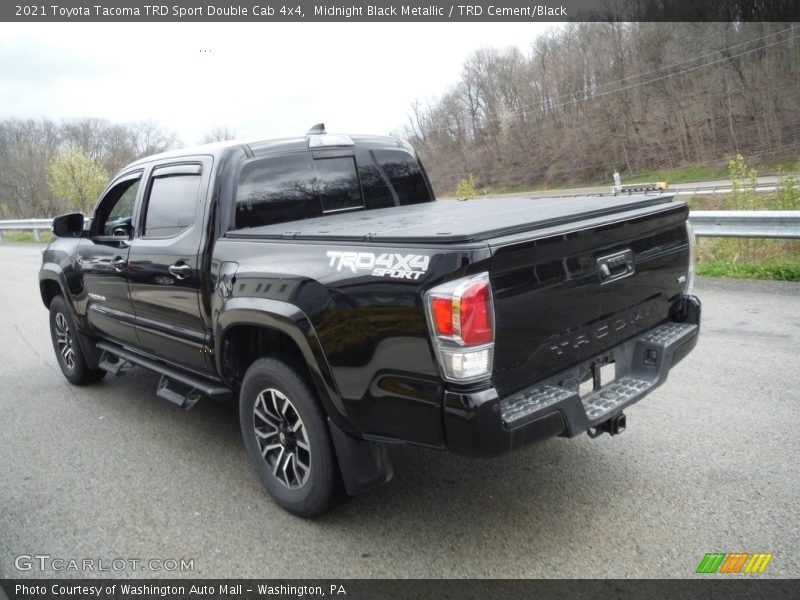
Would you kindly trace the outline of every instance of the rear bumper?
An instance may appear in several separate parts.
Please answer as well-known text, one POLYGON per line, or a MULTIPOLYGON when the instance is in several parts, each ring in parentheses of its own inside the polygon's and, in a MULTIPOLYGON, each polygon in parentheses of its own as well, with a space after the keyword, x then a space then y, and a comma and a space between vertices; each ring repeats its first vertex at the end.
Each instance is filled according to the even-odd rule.
POLYGON ((693 349, 698 340, 701 306, 699 300, 693 296, 682 297, 671 320, 589 360, 507 397, 500 398, 494 388, 464 392, 449 390, 445 392, 444 428, 447 448, 454 453, 469 456, 493 456, 544 438, 561 435, 572 438, 618 415, 627 407, 640 400, 666 380, 670 369, 693 349), (611 362, 616 364, 615 381, 580 397, 579 382, 599 366, 611 362))

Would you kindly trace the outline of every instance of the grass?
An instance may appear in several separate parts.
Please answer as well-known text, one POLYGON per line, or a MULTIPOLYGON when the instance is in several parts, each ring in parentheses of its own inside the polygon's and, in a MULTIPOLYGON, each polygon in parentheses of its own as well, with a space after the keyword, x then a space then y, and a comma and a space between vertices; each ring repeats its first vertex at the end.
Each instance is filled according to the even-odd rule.
MULTIPOLYGON (((36 242, 33 231, 13 230, 2 230, 3 241, 10 242, 36 242)), ((40 243, 48 243, 52 240, 53 236, 52 232, 43 230, 39 232, 40 234, 40 243)))
MULTIPOLYGON (((716 164, 696 165, 667 169, 644 170, 633 174, 621 172, 622 184, 666 181, 671 184, 692 183, 701 183, 706 181, 729 180, 728 160, 716 164)), ((558 183, 552 182, 533 185, 521 185, 490 187, 484 187, 488 194, 505 194, 531 192, 561 189, 607 186, 611 188, 614 182, 610 180, 586 180, 558 183)), ((785 171, 790 171, 797 163, 796 159, 773 159, 759 162, 755 164, 759 175, 769 175, 777 173, 781 168, 785 171)), ((484 194, 484 188, 478 187, 479 197, 484 194)), ((453 195, 449 193, 441 193, 442 196, 453 195)))
MULTIPOLYGON (((648 170, 631 175, 622 174, 623 183, 637 183, 661 181, 666 181, 671 184, 688 183, 722 180, 729 180, 728 160, 717 164, 688 166, 672 169, 648 170)), ((759 175, 769 175, 777 173, 780 167, 789 172, 797 161, 788 161, 772 160, 761 162, 755 165, 759 175)))
POLYGON ((727 165, 698 165, 674 169, 650 171, 644 171, 629 179, 622 175, 623 183, 636 183, 666 181, 671 184, 686 183, 720 180, 726 180, 729 178, 727 165))
POLYGON ((722 277, 742 279, 756 279, 800 282, 800 259, 794 259, 777 262, 749 264, 745 264, 728 260, 720 260, 701 262, 697 268, 697 274, 701 276, 714 277, 722 277))

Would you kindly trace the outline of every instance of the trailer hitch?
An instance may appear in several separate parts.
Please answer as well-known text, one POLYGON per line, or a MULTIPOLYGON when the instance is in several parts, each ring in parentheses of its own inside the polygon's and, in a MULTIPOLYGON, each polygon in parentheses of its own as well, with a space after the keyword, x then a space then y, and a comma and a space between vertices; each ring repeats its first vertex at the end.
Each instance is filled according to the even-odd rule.
POLYGON ((587 431, 588 436, 593 439, 598 437, 604 433, 608 433, 610 435, 616 435, 624 431, 626 427, 626 415, 622 413, 599 424, 594 428, 589 428, 587 431))

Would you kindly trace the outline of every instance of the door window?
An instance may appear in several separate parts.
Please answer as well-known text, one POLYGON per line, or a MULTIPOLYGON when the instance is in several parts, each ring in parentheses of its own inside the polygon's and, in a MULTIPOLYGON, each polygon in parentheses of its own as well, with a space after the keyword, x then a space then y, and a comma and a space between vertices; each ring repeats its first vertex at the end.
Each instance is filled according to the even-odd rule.
POLYGON ((200 171, 191 173, 174 173, 172 168, 163 169, 163 174, 159 174, 159 170, 155 170, 149 194, 144 225, 143 237, 152 238, 165 238, 175 236, 187 229, 194 223, 201 179, 200 171))
POLYGON ((100 236, 130 237, 132 232, 132 219, 134 206, 140 183, 140 175, 119 183, 111 188, 106 194, 97 208, 92 229, 94 236, 100 236))

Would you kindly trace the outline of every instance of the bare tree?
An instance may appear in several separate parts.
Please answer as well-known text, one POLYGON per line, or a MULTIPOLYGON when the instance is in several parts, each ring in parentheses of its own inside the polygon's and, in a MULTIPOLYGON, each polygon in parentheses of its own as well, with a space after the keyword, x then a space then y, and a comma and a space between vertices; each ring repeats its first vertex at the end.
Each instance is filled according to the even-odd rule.
POLYGON ((79 195, 80 201, 60 187, 57 195, 49 184, 52 180, 51 166, 60 148, 69 147, 78 155, 100 168, 96 171, 112 174, 128 163, 142 156, 164 151, 178 145, 177 137, 154 121, 126 124, 115 124, 101 119, 89 118, 55 123, 49 120, 27 120, 11 119, 0 121, 0 214, 3 218, 24 217, 46 217, 70 210, 81 209, 86 210, 86 204, 91 203, 91 193, 79 195))
POLYGON ((470 173, 475 173, 478 186, 518 186, 606 178, 616 167, 624 174, 702 163, 724 163, 735 154, 796 157, 800 143, 800 72, 794 65, 800 52, 796 23, 611 23, 574 23, 536 38, 526 55, 516 49, 481 49, 466 58, 460 81, 436 101, 412 105, 413 116, 405 134, 427 160, 432 181, 437 188, 450 190, 470 173))
POLYGON ((203 144, 221 141, 232 140, 236 138, 236 134, 235 130, 229 129, 227 125, 214 125, 202 136, 199 143, 203 144))

